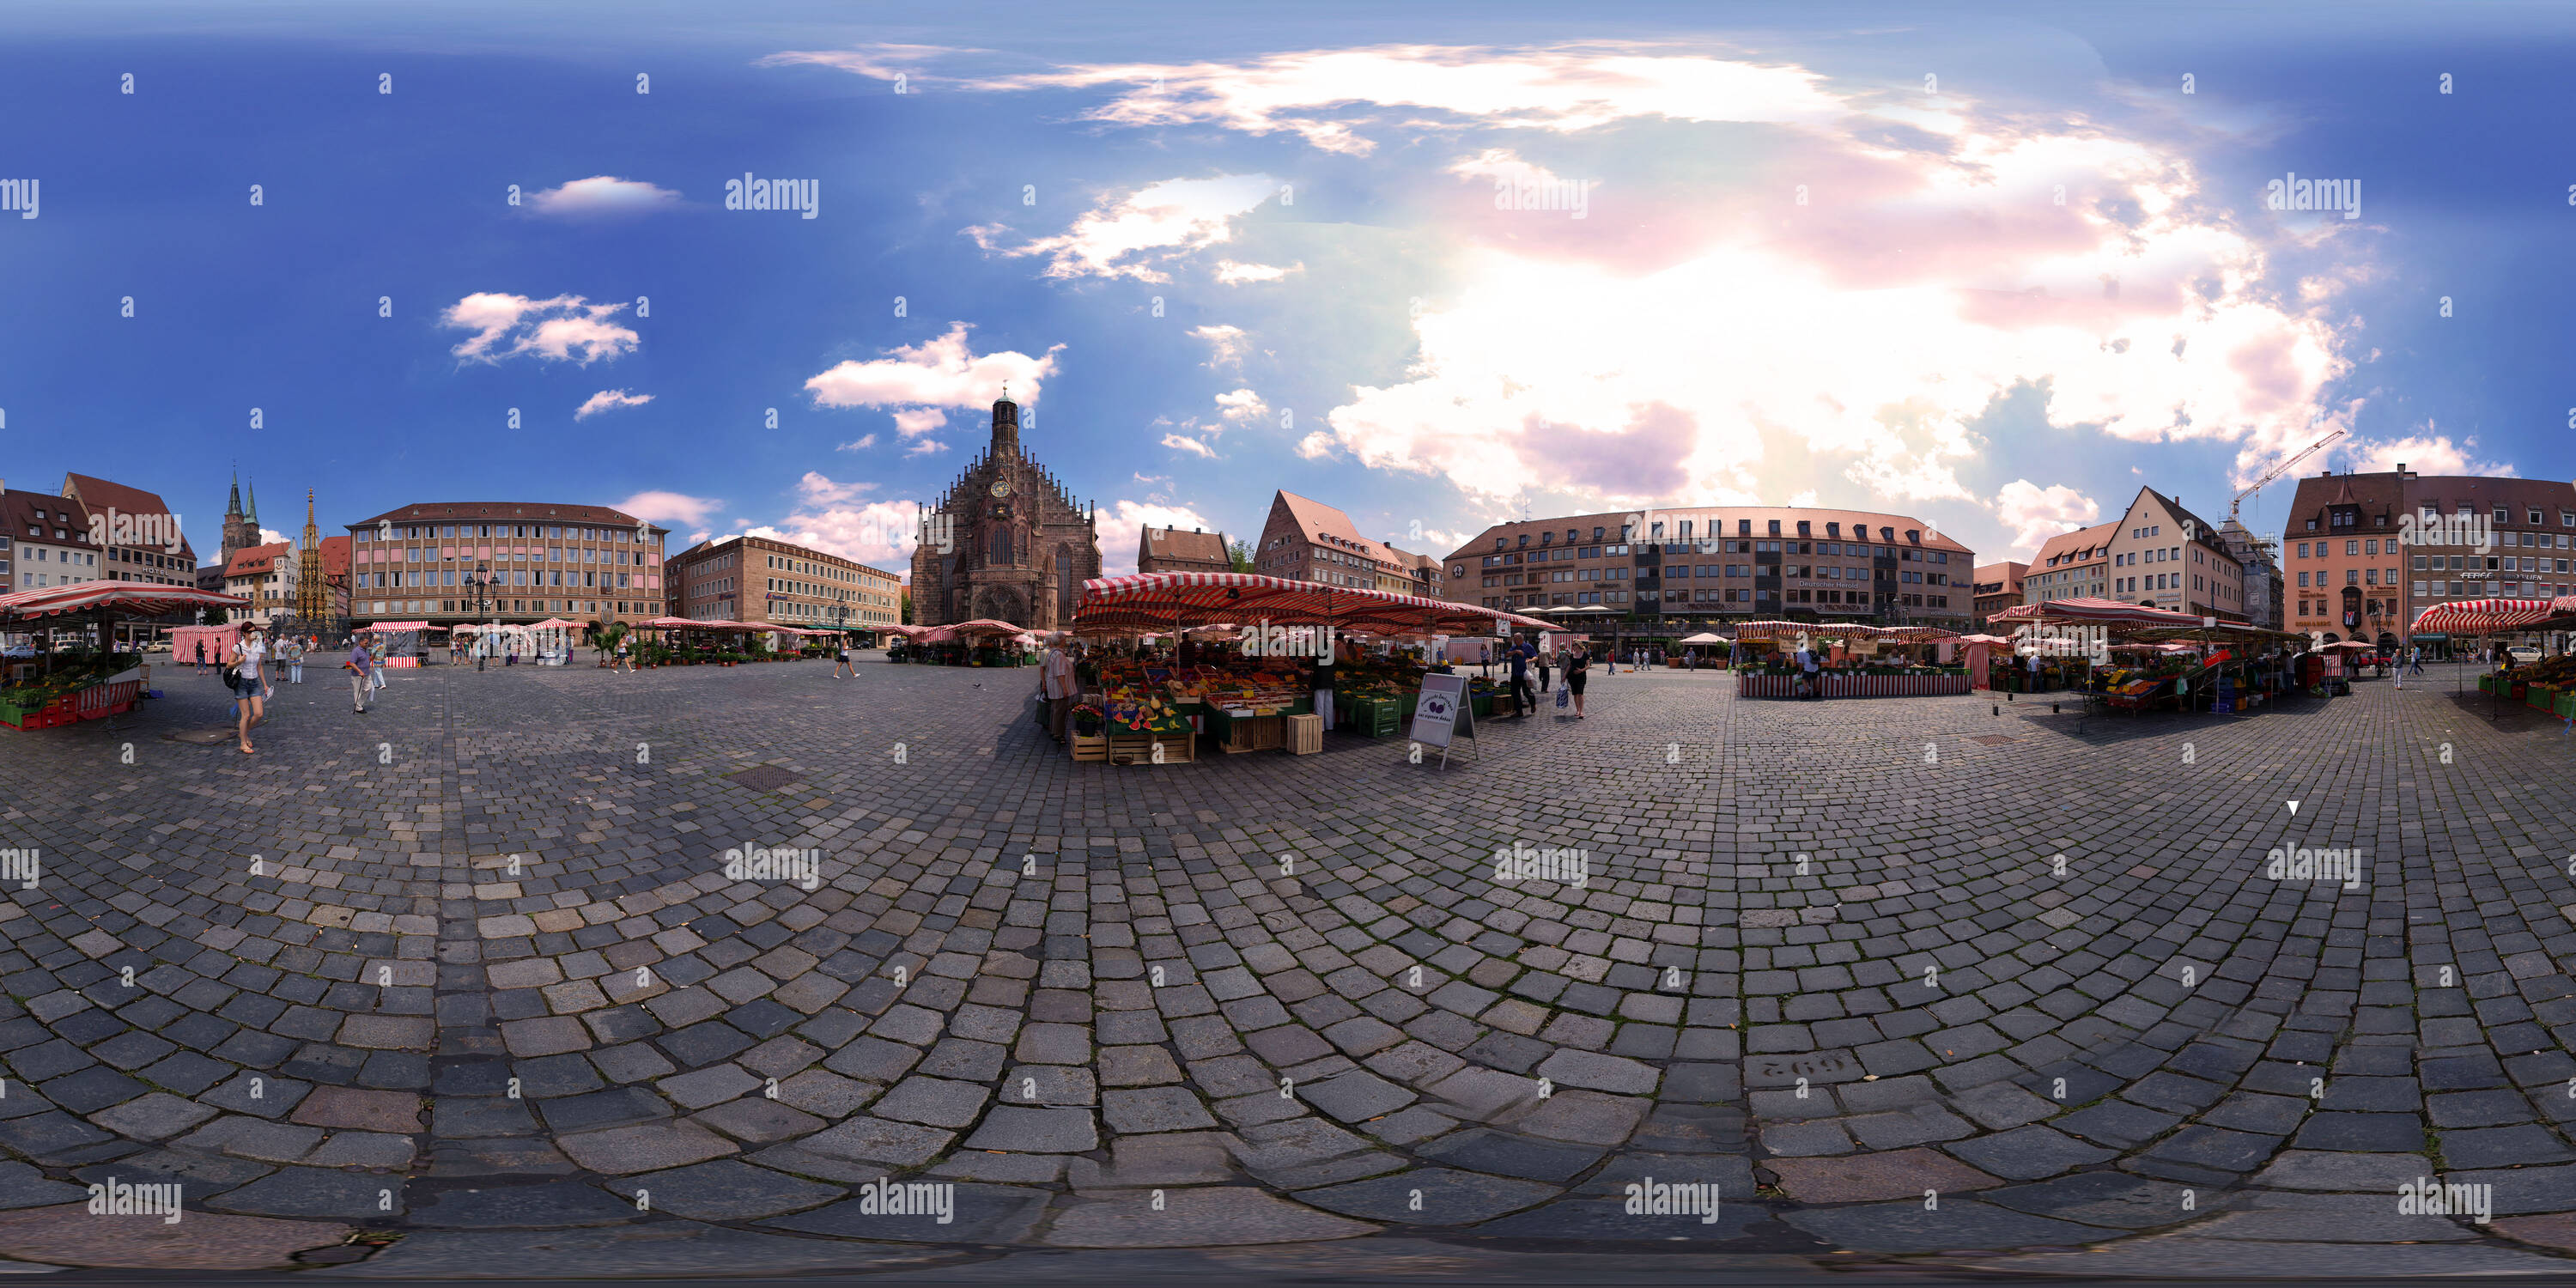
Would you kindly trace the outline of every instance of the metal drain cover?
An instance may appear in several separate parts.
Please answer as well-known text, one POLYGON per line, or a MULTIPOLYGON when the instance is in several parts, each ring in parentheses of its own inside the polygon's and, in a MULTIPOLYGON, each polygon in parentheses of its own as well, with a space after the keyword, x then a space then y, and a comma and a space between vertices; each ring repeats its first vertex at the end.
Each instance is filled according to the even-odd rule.
POLYGON ((799 780, 802 775, 779 766, 763 764, 728 776, 732 781, 751 790, 763 792, 775 791, 799 780))

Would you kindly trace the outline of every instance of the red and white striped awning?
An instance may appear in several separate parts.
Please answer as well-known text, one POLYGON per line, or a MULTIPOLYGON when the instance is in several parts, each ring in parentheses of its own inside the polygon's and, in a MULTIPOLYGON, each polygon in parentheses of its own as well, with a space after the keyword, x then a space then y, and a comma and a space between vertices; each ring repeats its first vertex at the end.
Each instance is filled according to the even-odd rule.
POLYGON ((102 580, 23 590, 0 596, 0 620, 31 619, 72 613, 101 612, 120 617, 154 617, 185 610, 213 607, 234 608, 248 605, 249 598, 180 587, 138 582, 102 580))
POLYGON ((2410 628, 2410 633, 2447 633, 2457 635, 2485 635, 2530 626, 2567 613, 2576 613, 2576 595, 2555 600, 2494 598, 2438 604, 2423 611, 2410 628))
POLYGON ((944 628, 964 637, 1011 636, 1026 633, 1027 628, 996 619, 975 619, 966 622, 954 624, 944 628))
POLYGON ((1802 633, 1818 637, 1901 640, 1907 641, 1934 642, 1957 639, 1957 634, 1944 628, 1925 626, 1879 627, 1860 623, 1767 621, 1737 623, 1735 636, 1741 640, 1773 640, 1802 633))
POLYGON ((1535 618, 1457 602, 1253 574, 1206 572, 1165 572, 1088 580, 1076 618, 1076 628, 1126 627, 1164 631, 1205 623, 1315 625, 1392 634, 1492 635, 1498 623, 1533 630, 1554 630, 1554 624, 1535 618))
POLYGON ((2069 598, 2015 606, 1990 615, 1991 623, 2014 623, 2110 625, 2128 625, 2162 627, 2202 627, 2204 623, 2202 616, 2102 598, 2069 598))

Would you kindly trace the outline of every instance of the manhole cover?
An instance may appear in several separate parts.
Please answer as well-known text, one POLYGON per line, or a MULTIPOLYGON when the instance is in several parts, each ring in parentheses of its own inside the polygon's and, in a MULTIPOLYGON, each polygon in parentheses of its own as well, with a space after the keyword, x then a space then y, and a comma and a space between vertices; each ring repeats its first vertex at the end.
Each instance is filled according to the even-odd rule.
POLYGON ((202 746, 214 745, 236 740, 237 733, 234 728, 219 728, 169 731, 162 735, 163 739, 202 746))
POLYGON ((777 790, 800 779, 801 775, 776 765, 760 765, 729 776, 736 783, 754 791, 768 792, 777 790))
POLYGON ((1989 735, 1974 737, 1972 741, 1986 745, 1997 745, 2011 743, 2017 741, 2016 737, 2004 735, 1989 735))

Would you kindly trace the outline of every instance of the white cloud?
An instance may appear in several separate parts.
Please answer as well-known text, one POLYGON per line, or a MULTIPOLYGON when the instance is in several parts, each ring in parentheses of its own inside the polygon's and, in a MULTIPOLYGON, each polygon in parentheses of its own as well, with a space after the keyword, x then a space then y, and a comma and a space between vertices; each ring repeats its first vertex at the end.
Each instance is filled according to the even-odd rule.
POLYGON ((903 576, 907 575, 923 509, 911 501, 874 501, 861 503, 812 498, 774 525, 759 525, 747 529, 745 535, 767 537, 839 555, 903 576))
MULTIPOLYGON (((1011 350, 975 356, 967 344, 968 323, 956 322, 946 334, 918 345, 892 349, 890 357, 866 361, 846 360, 805 382, 817 406, 891 408, 982 408, 999 399, 1008 385, 1014 400, 1026 406, 1037 402, 1042 379, 1054 373, 1059 344, 1037 358, 1011 350)), ((922 428, 907 433, 926 432, 937 425, 917 415, 912 422, 922 428)), ((897 415, 898 429, 904 429, 904 417, 897 415)))
POLYGON ((1190 507, 1122 499, 1098 511, 1099 542, 1105 577, 1134 573, 1136 555, 1144 527, 1216 530, 1217 526, 1190 507))
POLYGON ((720 499, 695 497, 670 491, 643 491, 617 503, 612 507, 645 520, 691 527, 706 526, 723 504, 720 499))
POLYGON ((477 332, 452 351, 461 359, 496 363, 505 357, 531 353, 543 360, 559 361, 577 358, 580 366, 633 351, 641 341, 637 332, 612 320, 629 305, 622 303, 592 305, 582 296, 557 296, 542 300, 506 293, 480 292, 465 297, 442 313, 442 325, 477 332))
POLYGON ((946 412, 935 408, 911 408, 899 410, 893 413, 893 421, 899 433, 906 438, 915 438, 933 431, 945 425, 947 421, 946 412))
POLYGON ((1212 351, 1210 361, 1206 364, 1211 370, 1230 366, 1239 368, 1242 360, 1250 351, 1248 334, 1239 327, 1228 324, 1210 324, 1191 329, 1186 334, 1208 341, 1212 351))
POLYGON ((924 439, 917 442, 903 454, 907 456, 924 456, 947 450, 947 445, 936 440, 924 439))
POLYGON ((1214 277, 1222 285, 1238 285, 1253 282, 1279 281, 1288 274, 1303 271, 1302 261, 1283 268, 1265 264, 1240 262, 1221 258, 1214 266, 1214 277))
POLYGON ((579 180, 529 195, 526 199, 538 214, 582 217, 638 214, 675 206, 681 202, 681 193, 645 182, 600 175, 579 180))
POLYGON ((842 444, 835 450, 844 451, 854 451, 863 450, 873 446, 876 441, 876 434, 870 433, 850 442, 842 444))
POLYGON ((1258 394, 1248 388, 1239 388, 1233 391, 1216 395, 1214 400, 1218 407, 1220 416, 1227 422, 1240 426, 1266 420, 1271 410, 1258 394))
POLYGON ((2023 478, 2004 485, 1997 495, 1995 507, 1998 518, 2012 533, 2013 550, 2034 550, 2051 537, 2100 522, 2100 507, 2096 501, 2063 484, 2043 489, 2023 478))
POLYGON ((1202 441, 1176 433, 1167 433, 1161 441, 1165 447, 1192 452, 1202 457, 1212 459, 1216 457, 1216 453, 1210 445, 1202 441))
POLYGON ((1703 53, 1673 53, 1644 45, 1601 42, 1578 46, 1508 48, 1400 45, 1274 53, 1242 62, 1080 65, 1026 76, 930 77, 926 65, 954 51, 882 46, 856 51, 780 53, 764 62, 819 64, 888 80, 900 71, 916 80, 938 79, 971 90, 1000 91, 1116 87, 1118 98, 1087 113, 1088 118, 1126 126, 1211 125, 1255 135, 1286 132, 1324 150, 1365 155, 1377 145, 1362 130, 1382 121, 1419 131, 1425 111, 1498 127, 1573 132, 1640 117, 1692 122, 1818 123, 1842 112, 1841 101, 1823 88, 1824 77, 1799 67, 1760 64, 1703 53))
POLYGON ((1171 483, 1171 476, 1147 476, 1140 473, 1131 473, 1131 476, 1136 482, 1150 486, 1171 483))
POLYGON ((625 389, 600 391, 591 396, 576 411, 574 418, 578 421, 603 411, 622 407, 641 406, 653 400, 655 395, 631 395, 625 389))
POLYGON ((1336 448, 1336 441, 1333 436, 1322 431, 1311 431, 1300 440, 1296 449, 1298 456, 1310 460, 1322 459, 1330 456, 1336 448))
POLYGON ((801 505, 827 505, 843 503, 857 499, 861 494, 873 490, 876 485, 872 483, 838 483, 817 471, 809 471, 800 478, 797 488, 801 505))
POLYGON ((2400 464, 2419 474, 2454 476, 2472 475, 2518 477, 2518 468, 2508 463, 2480 459, 2472 455, 2478 441, 2473 437, 2457 441, 2436 431, 2436 425, 2428 420, 2420 434, 2389 440, 2347 440, 2338 453, 2345 457, 2345 468, 2366 472, 2391 472, 2400 464))
POLYGON ((259 544, 266 545, 284 543, 290 543, 291 539, 284 533, 264 528, 260 528, 259 544))
POLYGON ((1326 418, 1334 442, 1367 466, 1435 474, 1487 505, 1519 497, 1539 478, 1595 504, 1783 495, 1836 468, 1877 502, 1973 501, 1956 467, 1993 449, 1982 418, 2016 391, 2045 390, 2048 427, 2142 442, 2208 438, 2269 445, 2305 432, 2325 388, 2348 369, 2332 326, 2264 289, 2264 252, 2219 217, 2201 218, 2197 179, 2183 161, 2101 135, 2023 135, 1963 132, 1944 152, 1890 153, 1858 138, 1807 163, 1821 176, 1866 169, 1865 196, 1806 217, 1737 219, 1734 211, 1701 212, 1673 228, 1653 262, 1637 267, 1546 243, 1561 219, 1458 255, 1458 286, 1412 320, 1418 353, 1401 384, 1359 388, 1326 418), (2096 204, 2055 207, 2044 194, 2069 178, 2100 194, 2096 204), (2115 299, 2100 288, 2105 273, 2122 282, 2115 299))
POLYGON ((994 236, 1005 229, 988 225, 965 229, 983 249, 1012 257, 1047 256, 1046 277, 1128 277, 1147 282, 1168 282, 1170 276, 1151 264, 1231 239, 1231 220, 1263 204, 1277 189, 1277 181, 1264 174, 1219 176, 1211 179, 1174 179, 1155 183, 1114 201, 1106 200, 1080 218, 1062 235, 1039 238, 1012 249, 999 246, 994 236))

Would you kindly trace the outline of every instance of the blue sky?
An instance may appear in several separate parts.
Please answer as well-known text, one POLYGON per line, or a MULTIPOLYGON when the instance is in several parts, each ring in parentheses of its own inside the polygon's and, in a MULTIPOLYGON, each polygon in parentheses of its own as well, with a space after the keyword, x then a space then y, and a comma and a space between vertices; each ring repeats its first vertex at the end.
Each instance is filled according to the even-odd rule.
MULTIPOLYGON (((2377 6, 1718 6, 1304 5, 1222 17, 1200 6, 951 4, 862 19, 844 5, 37 5, 0 12, 0 177, 41 181, 38 219, 0 213, 0 475, 48 491, 71 469, 158 489, 212 551, 231 467, 258 481, 267 527, 293 532, 309 487, 328 527, 414 500, 537 499, 628 505, 691 536, 768 529, 901 570, 911 504, 939 493, 984 443, 984 407, 1006 379, 1034 412, 1025 445, 1101 512, 1109 570, 1129 567, 1140 522, 1254 531, 1278 486, 1341 505, 1369 535, 1440 554, 1499 518, 1672 504, 1787 502, 1916 513, 1991 558, 2118 512, 2145 482, 2216 518, 2235 487, 2333 427, 2348 437, 2307 464, 2570 476, 2569 308, 2568 11, 2533 5, 2377 6), (2293 175, 2358 183, 2357 216, 2265 208, 2265 183, 2293 175), (724 181, 744 175, 814 181, 816 213, 725 210, 724 181)), ((2258 527, 2279 525, 2286 485, 2246 503, 2258 527)))

